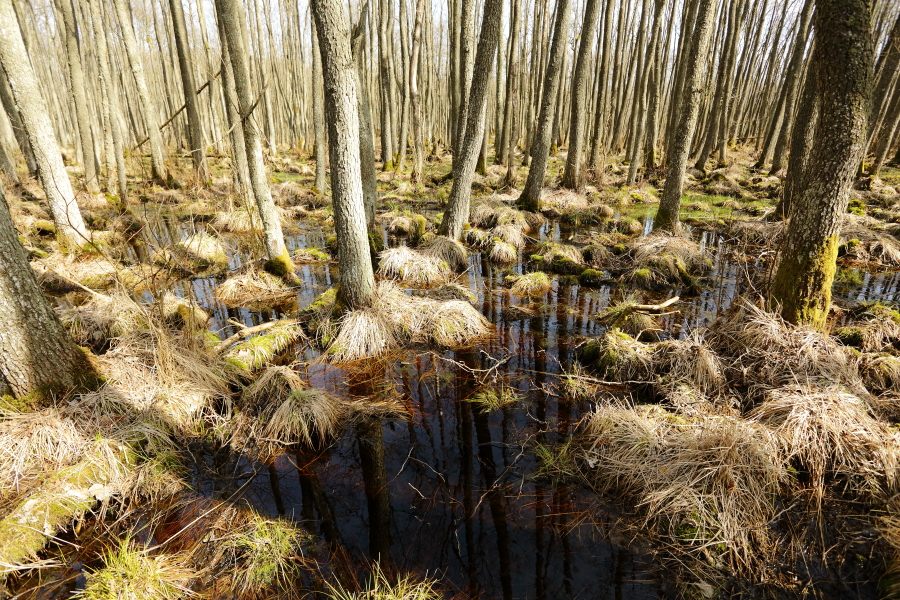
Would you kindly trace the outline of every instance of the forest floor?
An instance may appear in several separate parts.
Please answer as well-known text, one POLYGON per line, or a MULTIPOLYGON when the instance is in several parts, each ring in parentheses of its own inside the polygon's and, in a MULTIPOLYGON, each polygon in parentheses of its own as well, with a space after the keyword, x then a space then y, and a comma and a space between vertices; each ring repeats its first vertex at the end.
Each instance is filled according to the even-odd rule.
MULTIPOLYGON (((624 187, 627 166, 615 162, 581 193, 556 189, 565 155, 552 157, 540 215, 515 210, 516 189, 505 187, 506 167, 492 165, 475 181, 470 222, 461 245, 435 235, 451 186, 448 156, 432 157, 419 190, 406 172, 379 171, 378 230, 372 241, 380 285, 377 306, 367 312, 342 314, 333 294, 338 281, 331 202, 313 192, 314 164, 291 151, 270 159, 273 192, 300 282, 295 287, 263 272, 256 213, 232 196, 229 159, 212 156, 213 185, 196 187, 182 170, 179 190, 134 182, 128 207, 102 195, 78 198, 93 242, 68 253, 57 248, 42 192, 34 181, 9 191, 10 209, 39 281, 77 342, 91 351, 107 383, 95 393, 2 400, 0 414, 0 561, 7 593, 17 598, 175 598, 200 593, 215 597, 298 597, 316 591, 331 597, 463 598, 686 597, 874 597, 898 593, 900 423, 900 170, 890 169, 854 193, 844 221, 828 334, 788 325, 761 305, 786 224, 769 218, 782 186, 780 178, 751 171, 750 149, 736 148, 725 167, 688 173, 681 218, 687 226, 683 237, 651 234, 660 180, 624 187)), ((516 179, 524 183, 527 167, 516 167, 516 179)))

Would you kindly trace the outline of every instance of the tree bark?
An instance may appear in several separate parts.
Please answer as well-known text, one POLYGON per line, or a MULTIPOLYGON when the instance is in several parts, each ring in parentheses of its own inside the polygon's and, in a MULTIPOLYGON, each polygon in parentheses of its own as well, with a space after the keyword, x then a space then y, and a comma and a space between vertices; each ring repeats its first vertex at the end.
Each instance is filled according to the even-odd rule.
POLYGON ((68 71, 71 92, 75 107, 77 130, 77 138, 81 149, 84 172, 85 188, 89 193, 99 193, 98 168, 94 151, 94 144, 90 124, 92 120, 86 94, 83 68, 79 51, 78 29, 72 5, 70 0, 57 0, 56 4, 62 17, 68 71))
POLYGON ((799 191, 803 190, 806 184, 806 175, 818 117, 819 92, 815 73, 810 72, 807 76, 796 117, 797 126, 792 131, 786 178, 781 197, 774 213, 778 218, 786 218, 790 217, 795 197, 799 191))
POLYGON ((860 161, 866 134, 866 121, 870 106, 870 86, 873 52, 871 33, 872 0, 816 0, 815 32, 821 43, 816 43, 813 63, 821 100, 819 121, 814 138, 805 185, 797 200, 785 237, 782 256, 772 284, 769 302, 788 322, 808 324, 818 328, 825 327, 830 307, 831 289, 835 273, 841 215, 846 211, 851 184, 860 161))
POLYGON ((52 307, 42 292, 26 257, 13 224, 4 192, 0 187, 0 381, 8 386, 17 398, 36 392, 42 395, 61 393, 78 387, 97 385, 97 376, 86 355, 69 336, 52 307))
POLYGON ((11 88, 9 86, 8 79, 1 65, 0 66, 0 100, 9 119, 16 141, 23 155, 30 176, 36 178, 39 176, 37 163, 26 132, 22 119, 13 97, 11 88))
POLYGON ((525 186, 517 202, 520 209, 534 211, 540 210, 540 199, 549 156, 552 131, 554 104, 560 82, 560 70, 568 43, 571 18, 571 0, 558 0, 553 37, 544 80, 540 113, 532 153, 532 160, 525 186))
POLYGON ((365 32, 369 11, 368 1, 361 12, 360 21, 351 34, 351 50, 354 57, 356 67, 358 112, 359 116, 359 146, 360 168, 363 192, 363 203, 367 227, 372 232, 375 227, 375 215, 377 200, 377 175, 375 165, 375 150, 370 98, 365 83, 365 68, 364 61, 366 45, 366 37, 365 32))
POLYGON ((312 24, 312 47, 313 57, 312 92, 314 140, 314 156, 316 165, 314 186, 317 194, 324 194, 326 189, 326 146, 327 142, 325 130, 324 111, 322 93, 322 70, 321 55, 318 45, 318 38, 315 28, 315 20, 312 24))
MULTIPOLYGON (((226 117, 229 126, 233 163, 232 168, 234 181, 241 200, 241 204, 249 209, 255 202, 251 188, 246 146, 241 116, 239 110, 239 104, 234 84, 233 70, 229 53, 227 42, 222 44, 221 56, 222 91, 226 117)), ((227 40, 221 19, 217 19, 220 39, 227 40)))
POLYGON ((425 0, 416 0, 415 15, 409 74, 409 86, 412 111, 413 141, 414 150, 413 157, 412 180, 417 185, 423 185, 424 153, 424 137, 422 121, 422 112, 418 82, 422 26, 425 4, 425 0))
POLYGON ((338 241, 338 255, 341 281, 339 295, 342 301, 353 310, 371 305, 374 293, 374 277, 367 235, 360 168, 357 75, 351 48, 349 27, 340 0, 312 0, 311 4, 316 26, 323 67, 326 119, 329 130, 329 153, 331 170, 335 228, 338 241))
POLYGON ((89 242, 88 233, 75 199, 75 195, 57 143, 43 96, 26 50, 11 0, 0 0, 0 61, 6 73, 9 86, 31 148, 34 150, 40 178, 47 197, 49 208, 57 229, 57 238, 62 244, 79 246, 89 242))
POLYGON ((589 56, 595 40, 599 13, 600 0, 587 0, 578 53, 574 69, 572 86, 568 153, 564 172, 561 183, 562 187, 573 189, 580 189, 582 180, 581 173, 582 153, 586 115, 586 91, 589 65, 589 56))
POLYGON ((175 42, 177 50, 188 121, 188 137, 194 171, 201 184, 205 185, 209 183, 211 179, 206 156, 206 146, 201 121, 193 69, 193 65, 185 21, 182 0, 169 0, 172 14, 175 42))
POLYGON ((676 232, 680 229, 679 213, 683 191, 683 180, 700 108, 704 87, 704 81, 707 68, 708 53, 712 29, 712 22, 719 0, 701 0, 686 69, 686 78, 677 126, 667 154, 667 168, 665 185, 653 226, 654 230, 664 230, 676 232))
POLYGON ((144 117, 150 144, 152 177, 162 183, 167 185, 171 183, 169 173, 165 163, 165 149, 160 131, 159 118, 156 107, 148 87, 139 53, 130 12, 124 0, 113 0, 120 24, 120 28, 129 64, 137 87, 138 97, 144 117))
POLYGON ((392 121, 393 99, 393 82, 390 72, 390 59, 388 38, 389 32, 393 30, 390 26, 391 6, 390 0, 379 0, 378 48, 379 60, 381 100, 382 104, 381 117, 381 157, 384 171, 393 168, 393 136, 392 121))
POLYGON ((293 264, 285 244, 280 221, 271 195, 264 163, 261 136, 252 116, 256 98, 251 89, 250 70, 246 40, 242 26, 245 21, 243 8, 239 0, 216 0, 217 14, 225 31, 236 91, 239 111, 242 120, 250 183, 262 223, 266 251, 268 259, 265 268, 274 274, 290 279, 293 275, 293 264))
POLYGON ((459 148, 459 155, 453 165, 453 182, 447 210, 441 224, 440 233, 452 239, 459 239, 462 234, 463 224, 468 220, 472 180, 482 143, 483 130, 485 125, 485 112, 486 96, 494 64, 501 29, 502 0, 485 0, 483 18, 467 105, 468 114, 465 118, 465 133, 459 148))

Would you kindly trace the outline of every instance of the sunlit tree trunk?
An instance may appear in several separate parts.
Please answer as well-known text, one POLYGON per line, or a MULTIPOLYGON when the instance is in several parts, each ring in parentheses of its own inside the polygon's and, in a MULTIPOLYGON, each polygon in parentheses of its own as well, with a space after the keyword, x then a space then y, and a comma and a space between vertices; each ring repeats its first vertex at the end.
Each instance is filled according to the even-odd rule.
POLYGON ((36 160, 23 124, 21 116, 18 109, 15 104, 11 89, 4 71, 0 65, 0 101, 9 119, 17 144, 24 157, 30 177, 38 177, 38 169, 36 160))
POLYGON ((325 131, 324 112, 322 94, 322 71, 321 56, 318 45, 318 38, 313 19, 312 26, 312 47, 313 57, 312 94, 314 139, 315 179, 314 187, 317 193, 322 194, 326 189, 326 147, 327 141, 325 131))
POLYGON ((57 231, 57 238, 62 244, 79 246, 89 242, 88 233, 75 199, 75 195, 52 128, 47 108, 25 47, 11 0, 0 0, 0 63, 5 71, 12 96, 30 145, 34 152, 40 178, 57 231))
POLYGON ((322 56, 326 119, 329 131, 329 147, 335 227, 338 244, 338 253, 341 281, 339 294, 343 302, 352 309, 370 306, 374 293, 374 277, 367 234, 360 169, 358 104, 357 95, 357 74, 352 53, 348 20, 340 0, 312 0, 311 4, 322 56))
POLYGON ((363 203, 367 226, 370 231, 375 228, 375 215, 377 200, 377 175, 375 165, 375 153, 373 124, 370 99, 365 82, 365 61, 366 39, 365 31, 369 12, 368 1, 361 12, 360 21, 354 29, 351 35, 351 50, 354 58, 356 70, 356 81, 359 121, 359 145, 360 169, 363 193, 363 203))
POLYGON ((521 209, 535 211, 540 210, 540 199, 549 156, 556 97, 560 83, 560 70, 568 43, 571 18, 571 0, 559 0, 558 4, 551 47, 544 79, 540 110, 534 143, 532 147, 532 160, 526 182, 517 204, 521 209))
POLYGON ((818 117, 818 103, 820 99, 817 79, 814 72, 809 72, 806 78, 796 117, 796 125, 792 131, 786 176, 782 194, 774 214, 778 218, 786 218, 790 216, 795 197, 798 193, 803 191, 806 184, 805 180, 818 117))
POLYGON ((653 226, 654 230, 665 230, 674 232, 680 230, 679 212, 683 193, 684 175, 700 109, 708 60, 708 53, 712 29, 712 22, 719 0, 701 0, 686 70, 686 79, 675 133, 667 152, 666 178, 663 192, 653 226))
POLYGON ((785 236, 781 258, 771 288, 770 303, 790 323, 805 323, 821 329, 826 323, 830 306, 831 290, 836 268, 841 218, 846 209, 851 185, 860 161, 866 134, 866 124, 869 108, 873 45, 870 32, 873 0, 816 0, 815 32, 818 40, 813 60, 821 100, 819 120, 814 137, 804 189, 798 195, 785 236))
POLYGON ((413 156, 412 179, 417 185, 423 184, 424 156, 424 133, 422 121, 422 110, 419 89, 418 76, 420 65, 420 53, 425 0, 416 0, 415 15, 409 74, 409 86, 412 111, 413 145, 413 156))

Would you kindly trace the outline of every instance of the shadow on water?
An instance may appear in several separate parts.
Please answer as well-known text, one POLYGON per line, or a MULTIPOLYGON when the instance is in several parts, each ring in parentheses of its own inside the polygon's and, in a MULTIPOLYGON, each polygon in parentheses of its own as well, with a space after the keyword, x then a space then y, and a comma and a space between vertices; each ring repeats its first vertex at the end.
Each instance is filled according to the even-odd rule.
MULTIPOLYGON (((245 498, 260 512, 289 517, 305 524, 320 537, 319 551, 335 577, 347 586, 362 581, 375 560, 386 573, 426 574, 466 597, 511 599, 656 598, 666 589, 641 543, 631 544, 616 531, 614 515, 597 506, 596 497, 578 487, 533 475, 539 467, 532 451, 535 444, 556 445, 569 438, 590 405, 567 400, 556 391, 560 374, 572 367, 576 345, 586 336, 598 336, 603 328, 591 318, 624 293, 615 287, 583 288, 556 277, 551 291, 532 303, 511 296, 503 284, 506 274, 525 272, 524 262, 502 270, 475 252, 462 281, 477 293, 476 305, 497 328, 494 337, 475 348, 453 352, 405 351, 359 375, 313 362, 306 371, 312 385, 350 398, 389 393, 403 401, 410 415, 406 420, 369 419, 345 430, 328 449, 317 454, 285 453, 266 466, 245 464, 243 471, 258 474, 231 479, 224 490, 215 479, 200 486, 206 494, 225 493, 246 485, 245 498), (481 388, 503 384, 522 396, 517 404, 488 414, 466 400, 481 388), (506 308, 527 305, 533 316, 510 319, 506 308)), ((751 274, 767 264, 765 251, 749 261, 719 234, 699 231, 695 237, 708 251, 714 264, 699 295, 683 298, 678 311, 663 318, 663 336, 681 336, 714 320, 737 296, 750 290, 751 274)), ((195 278, 178 291, 194 298, 213 315, 213 329, 225 336, 234 332, 233 320, 250 326, 282 316, 274 311, 228 310, 212 297, 219 278, 195 278)), ((299 268, 298 306, 305 306, 336 282, 335 265, 305 265, 299 268)), ((850 297, 895 300, 900 296, 900 274, 867 274, 863 286, 850 297)), ((567 241, 590 228, 573 229, 554 224, 542 228, 541 238, 567 241)), ((311 230, 288 238, 289 247, 323 246, 322 232, 311 230)), ((237 253, 230 262, 237 269, 247 258, 237 253)), ((168 229, 164 236, 185 235, 168 229)))

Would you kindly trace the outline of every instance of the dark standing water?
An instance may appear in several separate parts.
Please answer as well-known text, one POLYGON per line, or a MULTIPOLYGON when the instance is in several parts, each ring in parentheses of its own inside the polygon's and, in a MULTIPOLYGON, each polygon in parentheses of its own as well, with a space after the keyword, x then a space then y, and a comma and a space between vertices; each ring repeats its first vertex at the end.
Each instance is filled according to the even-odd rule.
MULTIPOLYGON (((590 405, 566 400, 557 389, 560 373, 572 367, 576 345, 586 336, 598 335, 602 328, 592 319, 624 290, 606 287, 592 289, 563 285, 558 277, 544 300, 528 304, 536 316, 505 321, 505 308, 522 302, 502 286, 507 271, 493 266, 476 253, 463 279, 477 295, 476 305, 496 327, 495 337, 466 351, 434 353, 419 349, 401 352, 363 375, 319 364, 307 367, 311 385, 345 396, 377 396, 397 398, 408 408, 408 420, 372 420, 349 427, 320 454, 285 453, 270 464, 242 461, 239 478, 205 479, 197 483, 203 493, 231 493, 242 487, 243 497, 259 511, 296 520, 320 538, 319 555, 338 578, 363 580, 375 560, 386 570, 438 578, 449 591, 470 597, 514 599, 631 598, 660 597, 663 587, 645 548, 624 538, 616 526, 616 516, 605 510, 590 493, 534 475, 538 468, 533 451, 536 444, 552 446, 566 441, 590 405), (465 400, 480 389, 502 384, 516 389, 523 399, 512 407, 486 414, 465 400)), ((686 298, 663 320, 664 336, 678 336, 705 325, 748 288, 749 274, 763 265, 764 254, 744 261, 716 234, 701 231, 698 240, 707 247, 715 265, 698 296, 686 298)), ((186 283, 179 293, 192 296, 214 316, 213 330, 233 333, 229 318, 251 325, 279 317, 272 311, 227 310, 211 297, 217 281, 208 278, 186 283)), ((298 305, 303 307, 336 282, 335 266, 302 266, 298 305)), ((864 286, 850 297, 896 300, 900 292, 897 274, 867 274, 864 286)), ((322 233, 312 229, 290 237, 289 247, 323 246, 322 233)), ((568 241, 577 232, 550 224, 540 237, 568 241)), ((240 266, 243 254, 236 252, 231 266, 240 266)), ((522 262, 512 269, 522 273, 522 262)))

